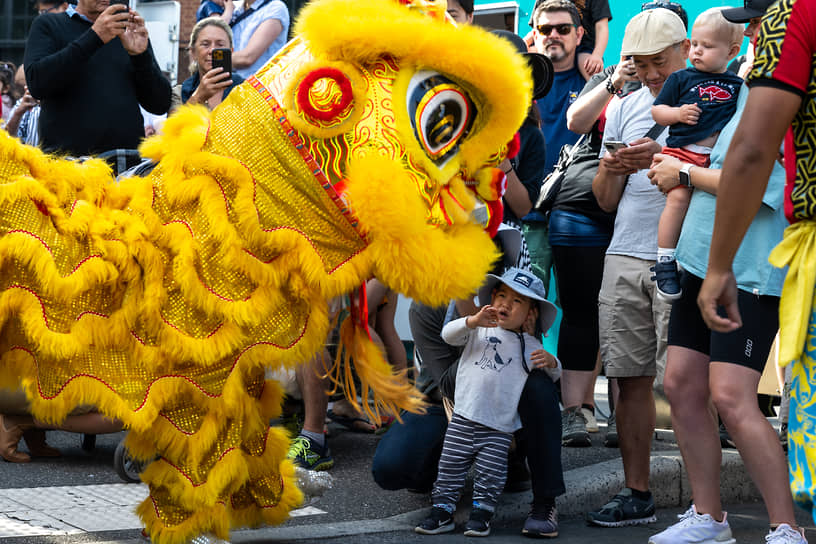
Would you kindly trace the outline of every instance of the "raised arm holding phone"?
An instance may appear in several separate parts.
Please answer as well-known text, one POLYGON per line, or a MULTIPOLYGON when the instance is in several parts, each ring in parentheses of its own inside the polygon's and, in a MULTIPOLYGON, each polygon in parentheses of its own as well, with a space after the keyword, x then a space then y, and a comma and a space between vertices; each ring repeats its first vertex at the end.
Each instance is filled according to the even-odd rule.
POLYGON ((191 34, 189 48, 191 77, 174 87, 170 112, 174 111, 182 104, 201 104, 211 110, 223 101, 233 88, 245 80, 232 70, 232 59, 233 35, 230 26, 219 17, 209 17, 197 22, 191 34))
POLYGON ((140 103, 148 112, 159 115, 167 112, 170 104, 171 86, 159 68, 150 46, 144 19, 136 12, 121 4, 109 5, 108 0, 79 0, 78 4, 63 13, 46 13, 36 18, 29 33, 24 63, 27 83, 32 96, 41 102, 40 131, 43 149, 78 156, 91 155, 114 149, 136 149, 144 134, 143 120, 139 107, 140 103))

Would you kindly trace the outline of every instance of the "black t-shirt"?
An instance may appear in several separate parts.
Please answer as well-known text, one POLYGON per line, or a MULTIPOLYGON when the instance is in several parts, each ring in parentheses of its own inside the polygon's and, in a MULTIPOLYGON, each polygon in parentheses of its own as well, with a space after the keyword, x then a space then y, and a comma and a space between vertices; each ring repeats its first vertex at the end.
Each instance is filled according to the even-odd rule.
POLYGON ((671 74, 665 82, 661 92, 655 100, 654 105, 667 105, 675 107, 687 104, 697 104, 702 110, 697 124, 676 123, 669 127, 668 147, 678 148, 698 142, 721 130, 735 113, 740 86, 743 82, 742 78, 728 71, 721 73, 705 73, 693 68, 687 68, 671 74))

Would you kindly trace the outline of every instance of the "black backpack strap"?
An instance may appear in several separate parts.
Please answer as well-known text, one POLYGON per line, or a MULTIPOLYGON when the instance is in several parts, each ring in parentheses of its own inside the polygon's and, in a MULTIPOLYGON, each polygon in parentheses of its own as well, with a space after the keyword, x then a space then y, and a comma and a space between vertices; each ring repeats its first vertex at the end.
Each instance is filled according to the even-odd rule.
POLYGON ((645 135, 646 138, 650 138, 656 140, 662 134, 666 127, 657 123, 655 123, 645 135))
MULTIPOLYGON (((232 28, 241 21, 253 13, 259 10, 272 0, 264 0, 261 4, 256 7, 251 7, 247 9, 243 12, 237 17, 233 18, 233 20, 229 23, 232 28)), ((232 1, 228 0, 226 1, 232 1)))

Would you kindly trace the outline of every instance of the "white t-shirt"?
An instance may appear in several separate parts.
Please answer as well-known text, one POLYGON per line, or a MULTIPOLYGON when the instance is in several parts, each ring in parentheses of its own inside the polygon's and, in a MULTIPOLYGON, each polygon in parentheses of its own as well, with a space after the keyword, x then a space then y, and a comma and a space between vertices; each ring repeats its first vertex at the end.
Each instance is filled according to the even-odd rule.
MULTIPOLYGON (((280 49, 286 44, 290 21, 288 10, 284 2, 277 0, 272 0, 263 5, 263 0, 255 0, 250 10, 253 10, 251 14, 240 21, 233 28, 233 47, 235 51, 240 51, 246 48, 253 34, 260 24, 269 19, 278 19, 282 26, 282 31, 277 37, 252 65, 246 68, 233 70, 245 80, 259 70, 280 49)), ((233 20, 239 17, 244 11, 243 6, 234 11, 233 20)))
MULTIPOLYGON (((657 229, 660 216, 665 205, 666 199, 656 186, 652 185, 646 174, 649 169, 643 169, 629 176, 621 198, 618 204, 612 239, 606 253, 610 255, 621 255, 654 261, 657 254, 657 229)), ((628 143, 644 137, 655 124, 650 112, 655 98, 650 92, 648 86, 643 88, 620 100, 613 100, 608 107, 603 140, 616 140, 628 143)), ((656 140, 664 147, 669 130, 664 130, 656 140)), ((605 153, 602 147, 601 157, 605 153)))

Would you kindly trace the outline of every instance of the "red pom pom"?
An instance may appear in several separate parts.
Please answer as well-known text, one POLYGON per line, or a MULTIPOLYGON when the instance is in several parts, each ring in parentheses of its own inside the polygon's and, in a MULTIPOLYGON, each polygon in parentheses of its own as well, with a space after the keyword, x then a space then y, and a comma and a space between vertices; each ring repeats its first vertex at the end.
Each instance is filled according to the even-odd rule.
POLYGON ((520 149, 520 137, 518 131, 514 136, 512 140, 507 144, 507 159, 511 159, 515 157, 519 153, 520 149))
POLYGON ((348 77, 341 71, 337 69, 329 67, 324 67, 315 70, 308 74, 301 82, 297 90, 297 101, 299 106, 304 113, 309 116, 320 121, 328 122, 333 120, 347 109, 353 100, 352 86, 348 77), (309 99, 309 93, 313 85, 319 80, 324 78, 333 79, 339 87, 340 91, 340 99, 325 110, 319 109, 312 104, 309 99))

